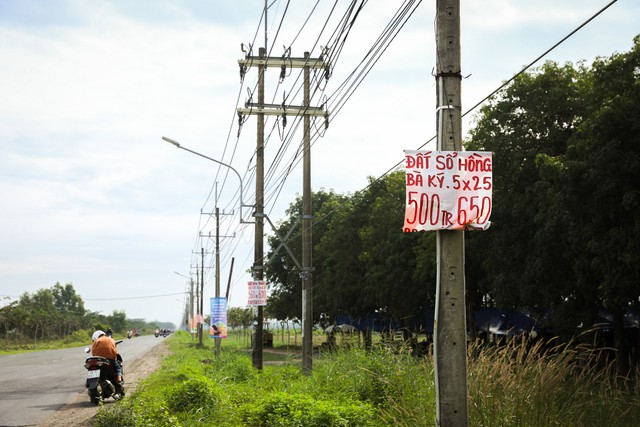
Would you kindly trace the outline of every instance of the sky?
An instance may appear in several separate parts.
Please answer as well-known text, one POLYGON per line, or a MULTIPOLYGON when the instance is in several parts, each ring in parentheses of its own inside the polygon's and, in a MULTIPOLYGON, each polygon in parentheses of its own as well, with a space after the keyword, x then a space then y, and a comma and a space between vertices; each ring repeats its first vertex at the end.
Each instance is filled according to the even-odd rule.
MULTIPOLYGON (((220 208, 220 283, 223 296, 229 283, 229 307, 245 307, 254 249, 254 225, 239 222, 240 184, 244 190, 242 204, 254 204, 257 119, 247 115, 240 127, 235 109, 257 100, 257 68, 251 66, 241 82, 238 61, 267 43, 270 57, 282 57, 288 47, 292 57, 318 57, 324 48, 336 48, 334 33, 351 2, 317 2, 310 0, 270 0, 265 27, 262 15, 264 0, 0 0, 0 307, 29 292, 71 282, 89 310, 106 314, 123 309, 128 317, 180 323, 186 303, 190 277, 194 278, 204 247, 205 297, 215 296, 215 208, 220 208), (162 135, 178 141, 185 147, 227 164, 239 173, 164 142, 162 135)), ((312 121, 311 188, 352 194, 403 161, 403 150, 420 148, 435 135, 435 1, 423 1, 365 76, 355 85, 348 79, 400 7, 400 2, 368 1, 356 19, 326 81, 313 79, 312 105, 327 105, 330 121, 326 131, 322 118, 312 121)), ((467 110, 609 3, 605 0, 485 0, 461 2, 462 110, 467 110)), ((303 135, 294 116, 286 123, 269 116, 265 125, 266 213, 274 224, 285 218, 285 211, 302 193, 302 164, 297 151, 303 135)), ((542 60, 577 63, 628 51, 640 29, 640 1, 619 0, 542 60)), ((265 72, 265 98, 267 103, 301 105, 299 70, 288 69, 282 83, 278 67, 265 72)), ((463 132, 473 127, 473 112, 464 117, 463 132)), ((251 208, 243 208, 244 221, 251 220, 251 208)))

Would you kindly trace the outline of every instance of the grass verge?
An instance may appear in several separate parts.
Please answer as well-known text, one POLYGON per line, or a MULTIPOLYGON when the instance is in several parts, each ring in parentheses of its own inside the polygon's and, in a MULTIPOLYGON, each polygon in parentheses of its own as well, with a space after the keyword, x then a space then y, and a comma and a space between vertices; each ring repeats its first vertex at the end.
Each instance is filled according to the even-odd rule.
MULTIPOLYGON (((431 426, 435 419, 435 387, 431 357, 414 357, 408 352, 393 352, 382 346, 369 351, 356 347, 315 355, 312 375, 303 375, 297 354, 268 353, 272 363, 266 364, 261 372, 254 369, 245 345, 232 337, 224 340, 219 357, 214 356, 213 344, 198 347, 187 333, 177 333, 168 341, 174 354, 166 359, 161 369, 143 382, 136 393, 115 405, 100 410, 96 418, 96 427, 113 426, 296 426, 300 427, 347 426, 431 426)), ((636 426, 640 415, 640 398, 637 385, 638 374, 621 382, 597 354, 586 347, 568 345, 548 347, 515 341, 502 347, 474 347, 470 349, 468 376, 470 426, 636 426)))

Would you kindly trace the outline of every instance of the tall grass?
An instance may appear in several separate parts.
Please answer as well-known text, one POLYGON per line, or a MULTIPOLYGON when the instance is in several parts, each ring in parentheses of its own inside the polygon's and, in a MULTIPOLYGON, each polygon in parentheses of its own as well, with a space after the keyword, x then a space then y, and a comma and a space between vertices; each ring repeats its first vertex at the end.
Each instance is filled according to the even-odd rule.
MULTIPOLYGON (((354 346, 314 355, 312 375, 303 375, 298 353, 266 352, 269 360, 260 373, 252 367, 250 353, 245 344, 232 338, 224 341, 220 357, 214 357, 212 345, 201 348, 193 344, 187 334, 178 334, 169 341, 174 354, 166 359, 162 369, 143 382, 137 393, 99 412, 95 426, 303 426, 432 426, 435 419, 435 390, 432 357, 414 357, 410 350, 378 346, 370 351, 354 346)), ((638 426, 640 418, 640 397, 637 386, 638 372, 628 381, 621 381, 615 376, 611 366, 599 353, 584 345, 546 345, 521 341, 514 341, 499 347, 470 346, 468 376, 470 426, 638 426)))
POLYGON ((473 346, 470 353, 468 372, 469 408, 472 425, 487 426, 640 426, 640 395, 637 382, 640 376, 637 370, 631 377, 623 379, 616 376, 613 362, 608 361, 602 350, 595 349, 586 344, 530 342, 516 339, 502 346, 490 347, 473 346))

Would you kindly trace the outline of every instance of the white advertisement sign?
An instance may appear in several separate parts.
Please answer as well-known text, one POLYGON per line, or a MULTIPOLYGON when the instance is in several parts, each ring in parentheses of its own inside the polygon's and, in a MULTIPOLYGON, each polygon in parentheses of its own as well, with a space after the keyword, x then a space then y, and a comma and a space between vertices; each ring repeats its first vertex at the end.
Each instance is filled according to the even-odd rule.
POLYGON ((492 153, 487 152, 426 151, 416 150, 405 150, 406 184, 406 198, 405 215, 403 231, 408 232, 434 230, 467 230, 471 229, 486 230, 491 225, 489 220, 492 209, 492 153))
POLYGON ((265 306, 267 303, 267 289, 265 281, 248 281, 248 306, 265 306))

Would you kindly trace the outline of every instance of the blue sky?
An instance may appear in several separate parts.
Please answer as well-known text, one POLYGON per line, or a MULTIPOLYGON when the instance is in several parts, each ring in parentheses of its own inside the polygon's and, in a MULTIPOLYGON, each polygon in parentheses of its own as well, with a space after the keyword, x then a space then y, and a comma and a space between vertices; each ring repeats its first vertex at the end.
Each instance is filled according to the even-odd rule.
MULTIPOLYGON (((264 45, 264 29, 259 23, 264 1, 193 0, 189 1, 0 0, 0 243, 0 305, 24 293, 71 281, 91 311, 125 310, 128 316, 179 322, 184 305, 185 277, 193 273, 200 247, 213 250, 213 240, 199 236, 216 230, 207 214, 218 206, 225 214, 222 220, 221 280, 224 293, 232 256, 235 260, 229 305, 244 306, 253 254, 253 229, 238 222, 238 179, 216 165, 161 141, 164 134, 187 147, 230 164, 242 174, 246 202, 252 202, 256 119, 249 118, 239 133, 235 108, 244 104, 255 84, 257 72, 252 68, 241 86, 237 61, 243 57, 240 44, 264 45)), ((312 186, 344 193, 357 191, 366 185, 368 176, 379 176, 402 159, 402 150, 416 148, 435 135, 434 36, 435 2, 423 2, 367 77, 333 118, 325 135, 315 141, 312 151, 312 186)), ((463 111, 470 107, 608 3, 602 0, 530 1, 487 0, 480 2, 462 2, 462 41, 463 85, 463 111)), ((620 0, 544 59, 577 62, 628 50, 639 31, 640 3, 635 0, 620 0)), ((334 2, 322 2, 305 28, 298 34, 315 1, 291 1, 276 40, 276 33, 287 2, 276 0, 269 9, 267 33, 273 56, 282 56, 284 46, 291 46, 292 56, 318 55, 349 3, 340 1, 324 36, 317 38, 334 2)), ((369 2, 360 14, 324 92, 332 95, 353 69, 398 8, 398 2, 369 2)), ((267 212, 275 224, 301 189, 301 164, 295 165, 284 183, 275 178, 267 184, 267 212)), ((279 86, 277 69, 267 71, 266 101, 280 102, 295 82, 295 72, 279 86)), ((267 120, 269 136, 265 156, 268 169, 283 146, 274 118, 267 120)), ((302 137, 300 131, 286 147, 283 162, 273 167, 275 177, 283 176, 302 137)), ((205 296, 214 295, 213 255, 206 255, 205 296)), ((464 128, 472 126, 469 115, 464 128)))

